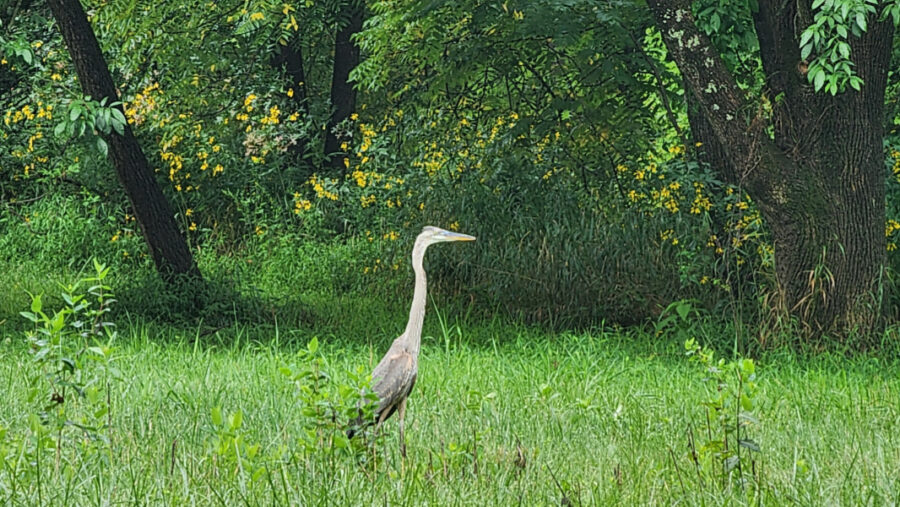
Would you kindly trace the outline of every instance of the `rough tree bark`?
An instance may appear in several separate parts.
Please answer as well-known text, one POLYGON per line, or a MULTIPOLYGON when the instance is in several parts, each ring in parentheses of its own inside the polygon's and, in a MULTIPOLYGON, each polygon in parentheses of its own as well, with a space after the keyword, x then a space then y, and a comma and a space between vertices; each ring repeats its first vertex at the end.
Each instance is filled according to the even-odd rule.
MULTIPOLYGON (((145 157, 130 127, 126 123, 123 136, 114 132, 104 136, 109 148, 108 154, 129 199, 159 273, 168 283, 200 281, 201 277, 187 244, 177 227, 171 207, 163 194, 145 157)), ((98 100, 106 98, 108 104, 117 101, 118 95, 99 45, 79 0, 49 0, 49 4, 74 64, 84 94, 98 100)))
POLYGON ((720 167, 720 176, 730 182, 740 184, 755 201, 773 236, 777 277, 782 308, 797 317, 811 337, 826 334, 844 336, 853 331, 871 332, 880 324, 881 304, 877 290, 885 257, 884 223, 883 126, 884 93, 893 32, 892 26, 871 16, 866 34, 850 40, 855 70, 866 83, 860 92, 849 90, 834 96, 814 93, 805 76, 798 45, 800 32, 813 21, 809 1, 791 2, 760 0, 755 22, 769 98, 774 105, 771 123, 747 99, 706 36, 697 29, 689 0, 647 0, 672 59, 676 63, 706 122, 733 164, 733 171, 720 167), (774 137, 767 132, 771 125, 774 137))
POLYGON ((326 127, 325 154, 333 168, 342 171, 344 167, 342 157, 334 155, 341 152, 340 145, 344 139, 333 128, 342 121, 349 117, 355 108, 356 92, 349 80, 349 74, 359 63, 360 54, 359 47, 351 40, 352 36, 362 30, 364 15, 364 2, 357 0, 351 0, 346 4, 347 14, 347 22, 339 21, 335 44, 331 90, 330 96, 333 113, 326 127))

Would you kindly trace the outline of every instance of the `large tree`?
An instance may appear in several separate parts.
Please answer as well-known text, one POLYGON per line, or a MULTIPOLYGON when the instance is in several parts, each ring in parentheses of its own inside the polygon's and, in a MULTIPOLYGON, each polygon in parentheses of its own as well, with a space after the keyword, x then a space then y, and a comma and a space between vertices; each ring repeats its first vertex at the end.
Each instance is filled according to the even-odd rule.
POLYGON ((838 31, 837 54, 851 60, 855 77, 840 77, 842 66, 827 69, 813 59, 826 51, 825 43, 809 45, 825 37, 802 34, 819 20, 810 0, 795 2, 760 0, 753 18, 765 77, 765 96, 772 105, 771 113, 749 101, 706 34, 698 29, 690 0, 647 0, 661 34, 693 100, 699 107, 698 125, 705 121, 734 167, 719 167, 722 178, 743 187, 757 204, 773 235, 777 278, 782 307, 803 322, 809 332, 843 334, 855 330, 870 330, 877 326, 880 313, 879 287, 885 258, 884 108, 884 95, 894 27, 869 10, 847 18, 848 24, 838 31), (812 83, 806 74, 812 70, 816 73, 812 83), (833 93, 815 92, 823 86, 833 93), (847 89, 839 87, 842 78, 847 89))
MULTIPOLYGON (((199 280, 200 274, 185 240, 177 227, 172 209, 155 179, 154 174, 130 127, 126 123, 121 135, 113 131, 105 135, 109 157, 130 201, 154 261, 162 277, 169 282, 199 280)), ((84 94, 96 100, 105 100, 108 105, 118 101, 118 95, 100 47, 79 0, 50 0, 49 4, 74 64, 84 94)))

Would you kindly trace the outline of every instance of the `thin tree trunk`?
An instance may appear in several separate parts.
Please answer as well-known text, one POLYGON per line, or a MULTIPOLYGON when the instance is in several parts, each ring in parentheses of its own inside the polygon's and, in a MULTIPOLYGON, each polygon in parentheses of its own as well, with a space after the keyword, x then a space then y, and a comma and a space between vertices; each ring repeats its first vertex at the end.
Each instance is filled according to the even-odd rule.
MULTIPOLYGON (((153 259, 161 276, 169 283, 185 281, 199 281, 201 277, 185 240, 178 229, 170 206, 162 192, 146 159, 130 127, 126 123, 123 136, 113 133, 104 136, 109 148, 109 157, 130 201, 153 259)), ((96 100, 106 99, 108 104, 118 100, 118 95, 96 38, 79 0, 49 0, 49 4, 70 54, 84 93, 96 100)))
MULTIPOLYGON (((309 105, 307 99, 307 84, 302 52, 302 42, 299 36, 295 36, 285 45, 278 44, 278 54, 273 61, 276 67, 284 69, 290 82, 288 87, 291 92, 291 98, 298 110, 306 116, 309 116, 309 105)), ((307 139, 299 139, 287 149, 292 163, 298 166, 305 161, 307 153, 307 139)))
POLYGON ((834 97, 813 92, 806 79, 797 44, 799 31, 809 24, 811 15, 799 3, 761 0, 755 19, 768 92, 778 97, 773 114, 774 139, 768 134, 768 124, 748 102, 707 37, 696 28, 689 0, 648 0, 670 55, 677 64, 706 121, 734 165, 734 175, 727 167, 719 168, 721 177, 743 186, 756 203, 772 233, 775 249, 776 274, 783 308, 799 319, 811 336, 875 330, 881 313, 878 286, 885 255, 884 225, 883 124, 884 91, 893 27, 870 17, 868 33, 850 40, 856 70, 866 82, 861 92, 849 90, 834 97))
POLYGON ((325 144, 325 155, 332 167, 337 170, 343 170, 344 166, 341 147, 341 143, 345 140, 341 133, 335 131, 336 126, 351 115, 355 108, 356 92, 349 80, 349 73, 359 64, 360 50, 352 40, 352 36, 362 30, 364 14, 364 3, 357 0, 350 0, 347 6, 348 12, 348 22, 339 25, 336 35, 331 90, 331 105, 333 109, 333 113, 327 125, 325 144))

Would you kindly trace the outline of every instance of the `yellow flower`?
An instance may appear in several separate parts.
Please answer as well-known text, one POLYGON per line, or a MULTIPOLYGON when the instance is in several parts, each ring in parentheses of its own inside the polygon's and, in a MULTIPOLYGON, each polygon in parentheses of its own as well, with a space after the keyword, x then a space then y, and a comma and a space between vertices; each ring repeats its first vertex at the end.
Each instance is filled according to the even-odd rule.
POLYGON ((459 229, 459 225, 458 221, 454 221, 453 223, 449 224, 449 229, 453 231, 458 231, 459 229))
POLYGON ((891 236, 893 232, 900 229, 900 223, 896 220, 890 218, 887 223, 885 230, 885 236, 887 237, 891 236))
POLYGON ((350 115, 350 119, 351 121, 355 121, 358 120, 359 116, 357 113, 354 113, 350 115))
POLYGON ((288 97, 293 97, 294 94, 293 89, 294 88, 289 88, 286 93, 288 97))
POLYGON ((187 208, 185 212, 185 216, 192 216, 193 212, 194 211, 190 208, 187 208))
POLYGON ((195 222, 191 222, 190 227, 189 225, 189 230, 191 231, 195 231, 197 230, 197 226, 195 222))
POLYGON ((264 15, 260 12, 255 12, 250 16, 250 20, 253 21, 259 21, 264 19, 264 15))

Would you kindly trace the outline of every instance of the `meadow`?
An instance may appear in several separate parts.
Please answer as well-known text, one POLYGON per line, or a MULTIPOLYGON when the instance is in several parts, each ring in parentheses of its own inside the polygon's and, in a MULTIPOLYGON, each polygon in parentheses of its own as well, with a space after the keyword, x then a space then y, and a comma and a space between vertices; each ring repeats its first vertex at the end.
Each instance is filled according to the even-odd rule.
MULTIPOLYGON (((468 314, 463 306, 434 300, 429 303, 419 377, 407 415, 407 460, 399 456, 396 417, 388 421, 376 442, 342 439, 347 414, 355 410, 355 390, 406 321, 406 303, 374 297, 314 295, 303 298, 303 316, 288 324, 275 318, 247 321, 236 311, 217 324, 151 318, 131 309, 99 314, 116 325, 82 337, 74 330, 98 308, 96 290, 85 295, 94 305, 68 314, 56 341, 43 345, 27 337, 33 329, 24 317, 8 316, 1 325, 0 373, 5 399, 0 418, 0 497, 6 505, 107 505, 125 503, 182 505, 360 505, 383 504, 497 505, 782 504, 889 504, 899 501, 900 364, 873 356, 809 355, 776 348, 750 361, 695 344, 688 355, 684 337, 700 343, 727 343, 730 330, 720 322, 686 319, 673 326, 633 328, 598 327, 579 331, 560 331, 468 314)), ((66 304, 48 285, 41 310, 53 320, 52 308, 66 304)), ((4 309, 28 300, 21 293, 7 294, 4 309)), ((115 287, 115 274, 92 286, 115 287)), ((90 269, 62 276, 89 278, 90 269)))

